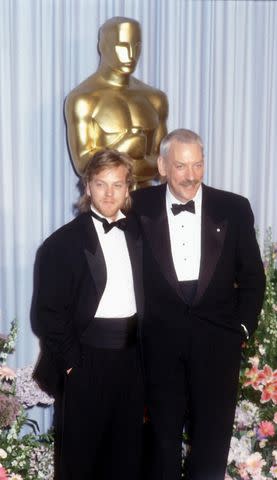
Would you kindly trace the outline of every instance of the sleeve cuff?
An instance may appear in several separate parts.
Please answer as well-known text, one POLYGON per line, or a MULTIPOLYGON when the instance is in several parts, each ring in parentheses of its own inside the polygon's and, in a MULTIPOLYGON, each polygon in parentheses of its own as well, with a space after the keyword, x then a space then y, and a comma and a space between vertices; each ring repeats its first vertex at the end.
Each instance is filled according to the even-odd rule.
POLYGON ((249 339, 249 334, 248 330, 244 324, 241 324, 241 326, 243 330, 245 337, 248 342, 249 339))

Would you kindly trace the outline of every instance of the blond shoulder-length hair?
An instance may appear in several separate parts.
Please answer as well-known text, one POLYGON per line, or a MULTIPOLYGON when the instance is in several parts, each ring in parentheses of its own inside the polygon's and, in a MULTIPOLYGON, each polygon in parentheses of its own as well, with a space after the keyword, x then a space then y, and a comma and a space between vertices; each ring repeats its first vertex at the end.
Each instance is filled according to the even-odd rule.
MULTIPOLYGON (((104 149, 96 152, 93 156, 89 161, 86 167, 82 176, 82 180, 84 187, 84 194, 81 196, 77 206, 80 212, 84 212, 89 211, 91 203, 91 198, 87 195, 86 191, 86 187, 88 183, 92 180, 93 176, 103 170, 118 167, 123 165, 126 169, 126 181, 128 185, 128 189, 130 190, 134 184, 133 171, 133 162, 131 158, 128 154, 120 152, 116 150, 108 149, 104 149)), ((131 199, 129 195, 128 195, 125 201, 123 208, 124 211, 128 211, 131 206, 131 199)))

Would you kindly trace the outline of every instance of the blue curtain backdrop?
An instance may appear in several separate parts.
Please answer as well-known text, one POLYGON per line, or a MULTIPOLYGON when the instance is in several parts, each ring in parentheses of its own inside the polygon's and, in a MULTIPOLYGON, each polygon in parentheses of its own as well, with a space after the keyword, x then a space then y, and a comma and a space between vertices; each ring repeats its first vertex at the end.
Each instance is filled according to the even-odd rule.
POLYGON ((53 231, 73 217, 72 207, 78 196, 77 179, 72 169, 66 145, 63 112, 63 102, 69 91, 97 69, 99 58, 97 51, 97 36, 100 25, 114 15, 133 17, 141 23, 143 38, 142 56, 134 76, 166 92, 169 102, 168 130, 185 126, 200 133, 205 142, 206 171, 205 181, 210 185, 245 195, 251 200, 262 244, 266 228, 272 226, 273 238, 277 240, 277 204, 275 191, 277 180, 277 1, 147 0, 0 0, 0 260, 1 264, 0 281, 0 332, 8 333, 10 321, 16 317, 19 325, 18 344, 12 365, 24 366, 35 361, 38 351, 38 343, 31 331, 29 317, 32 288, 33 265, 36 251, 43 240, 53 231))

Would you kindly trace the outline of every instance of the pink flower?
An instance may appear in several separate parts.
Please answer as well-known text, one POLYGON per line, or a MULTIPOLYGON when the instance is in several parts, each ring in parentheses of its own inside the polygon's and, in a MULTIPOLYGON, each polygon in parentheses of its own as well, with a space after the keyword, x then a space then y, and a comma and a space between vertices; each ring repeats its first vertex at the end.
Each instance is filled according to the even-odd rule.
MULTIPOLYGON (((272 400, 274 404, 277 404, 277 378, 272 377, 272 381, 268 381, 264 387, 262 391, 261 399, 261 403, 265 403, 271 400, 272 400)), ((276 370, 274 373, 274 376, 276 376, 276 370)))
MULTIPOLYGON (((17 416, 19 415, 21 407, 21 405, 19 401, 15 396, 11 395, 7 395, 0 393, 0 429, 5 428, 11 426, 14 421, 15 421, 17 416)), ((1 480, 1 476, 0 479, 1 480)))
POLYGON ((0 366, 0 377, 2 377, 6 379, 7 380, 13 380, 16 376, 15 371, 10 368, 9 367, 4 365, 5 366, 0 366))
POLYGON ((277 412, 275 412, 273 420, 275 424, 276 423, 277 425, 277 412))
POLYGON ((244 463, 242 463, 238 465, 238 472, 240 476, 241 479, 244 480, 249 480, 250 478, 248 474, 246 468, 246 464, 244 463))
POLYGON ((259 370, 256 365, 252 358, 252 369, 246 369, 245 375, 248 380, 244 382, 244 386, 252 386, 255 390, 259 390, 262 392, 261 399, 261 403, 265 403, 272 400, 274 404, 277 404, 277 370, 273 371, 271 367, 267 365, 264 366, 263 370, 259 370))
POLYGON ((275 429, 273 423, 269 421, 262 421, 259 426, 258 431, 259 438, 264 438, 275 435, 275 429))
POLYGON ((251 369, 246 369, 245 374, 246 378, 250 379, 244 383, 244 386, 251 386, 256 390, 258 390, 260 386, 261 383, 262 385, 266 377, 264 371, 260 370, 254 365, 251 369))
POLYGON ((261 474, 261 471, 263 467, 266 463, 262 458, 261 454, 258 452, 256 452, 252 454, 246 459, 245 465, 247 472, 252 475, 256 475, 261 474))
POLYGON ((8 476, 6 471, 4 467, 0 467, 0 480, 8 480, 8 476))
POLYGON ((265 377, 265 381, 267 382, 271 381, 275 379, 277 380, 277 370, 276 370, 273 372, 271 367, 267 365, 265 365, 263 369, 263 373, 265 377))
POLYGON ((273 466, 270 468, 270 472, 273 478, 277 478, 277 466, 273 466))
POLYGON ((250 357, 249 360, 249 364, 250 362, 253 367, 258 367, 259 363, 259 357, 257 356, 253 356, 255 357, 250 357))

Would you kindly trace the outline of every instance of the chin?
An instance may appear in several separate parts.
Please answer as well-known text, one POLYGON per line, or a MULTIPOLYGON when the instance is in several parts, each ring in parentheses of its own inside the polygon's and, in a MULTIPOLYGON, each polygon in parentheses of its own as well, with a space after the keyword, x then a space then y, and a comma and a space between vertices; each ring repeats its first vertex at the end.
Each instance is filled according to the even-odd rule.
POLYGON ((184 201, 188 201, 192 200, 195 196, 198 190, 198 188, 195 189, 184 192, 183 191, 183 195, 184 201))
POLYGON ((108 218, 112 218, 116 216, 118 211, 118 209, 114 210, 110 210, 104 209, 106 210, 102 210, 102 215, 108 218))

